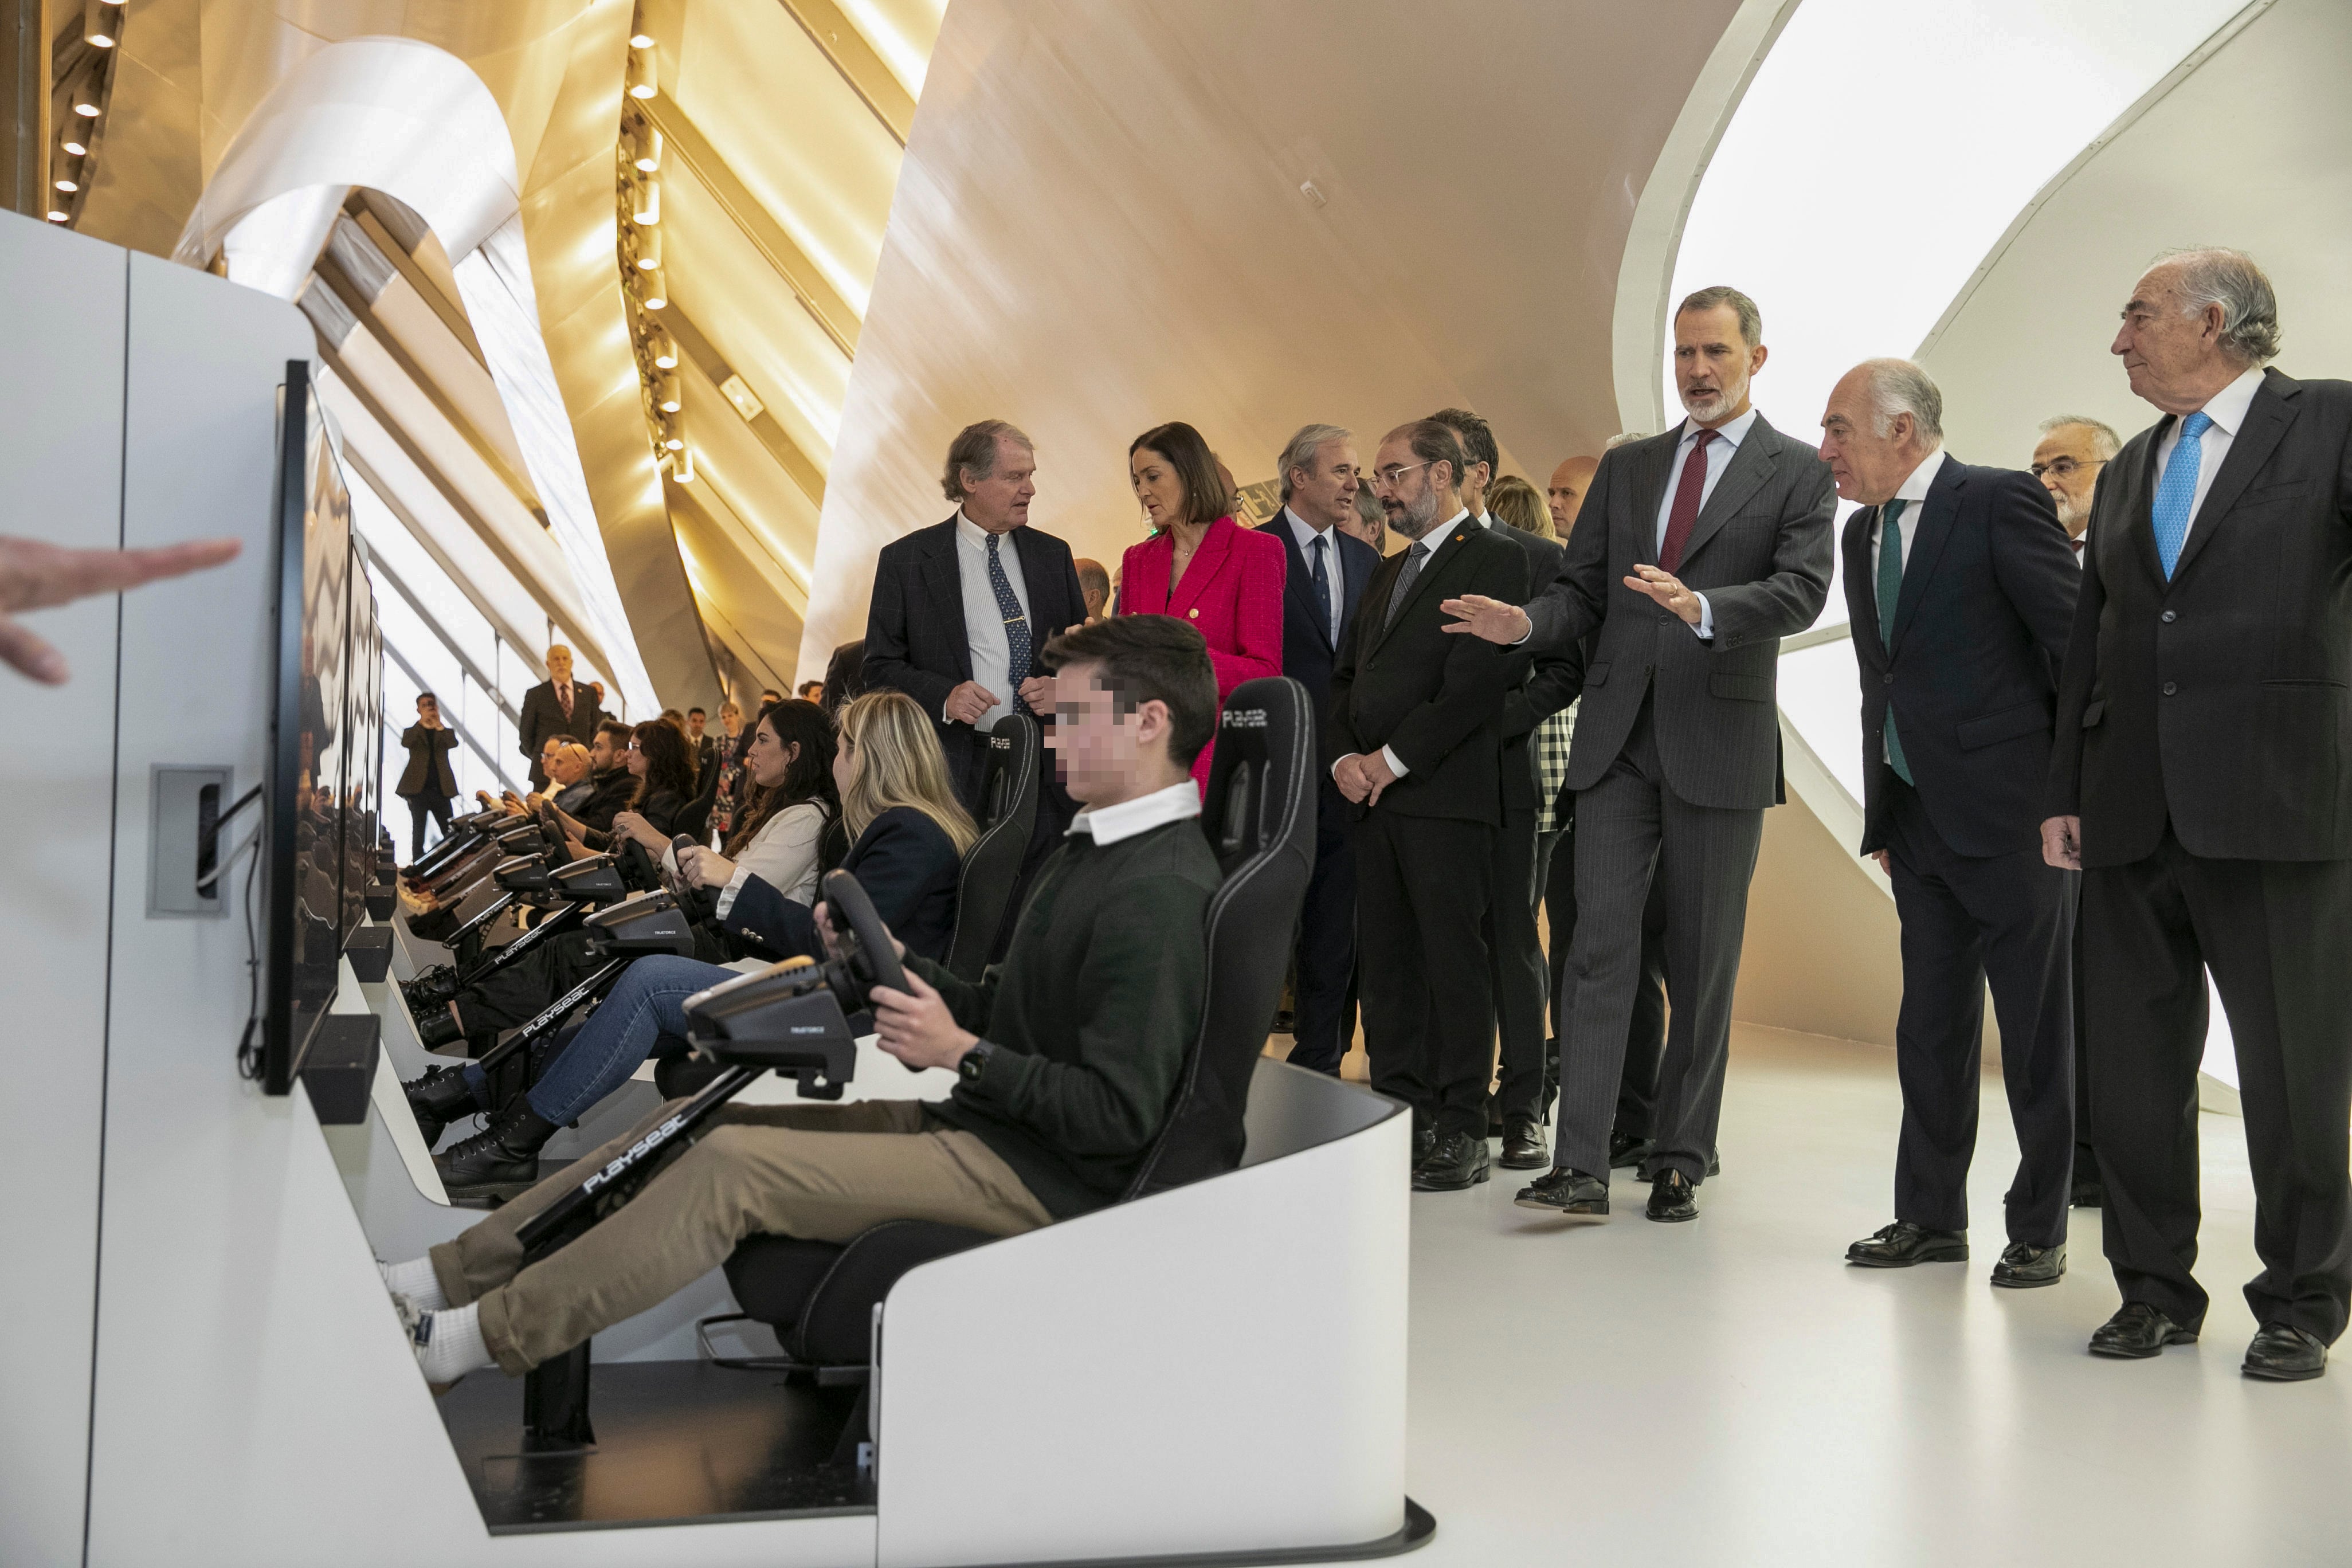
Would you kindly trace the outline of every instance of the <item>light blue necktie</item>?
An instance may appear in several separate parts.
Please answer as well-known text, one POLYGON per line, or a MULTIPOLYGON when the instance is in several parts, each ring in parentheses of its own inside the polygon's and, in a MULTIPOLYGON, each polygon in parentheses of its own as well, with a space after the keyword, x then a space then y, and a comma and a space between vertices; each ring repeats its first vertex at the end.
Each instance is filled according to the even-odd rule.
MULTIPOLYGON (((1890 647, 1903 575, 1903 545, 1899 521, 1907 503, 1900 499, 1885 502, 1881 509, 1881 533, 1876 593, 1882 643, 1890 647)), ((1884 736, 1887 761, 1897 776, 1907 784, 1915 784, 1899 742, 1890 698, 1884 720, 1884 736)))
POLYGON ((2183 418, 2179 437, 2159 484, 2152 507, 2152 521, 2160 561, 2168 581, 2173 575, 2189 527, 2201 462, 2201 436, 2214 422, 2201 409, 2183 418))

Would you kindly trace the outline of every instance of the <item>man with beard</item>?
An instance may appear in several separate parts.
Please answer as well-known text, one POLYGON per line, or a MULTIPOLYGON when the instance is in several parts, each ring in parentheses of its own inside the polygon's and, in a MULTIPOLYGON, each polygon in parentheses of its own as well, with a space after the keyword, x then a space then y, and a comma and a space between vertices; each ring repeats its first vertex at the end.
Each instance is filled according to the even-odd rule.
POLYGON ((2095 487, 2105 465, 2112 459, 2122 444, 2116 431, 2101 421, 2079 416, 2063 415, 2043 422, 2038 428, 2042 437, 2032 456, 2030 470, 2049 492, 2072 543, 2077 564, 2081 563, 2095 487))
MULTIPOLYGON (((2045 421, 2038 427, 2042 437, 2032 458, 2031 470, 2049 492, 2069 537, 2075 565, 2082 566, 2097 479, 2122 445, 2116 432, 2105 423, 2083 416, 2063 415, 2045 421)), ((2104 1204, 2104 1190, 2091 1138, 2090 1084, 2086 1040, 2082 928, 2078 920, 2071 934, 2074 1020, 2075 1144, 2071 1198, 2073 1206, 2097 1207, 2104 1204)))
POLYGON ((1643 912, 1654 879, 1664 882, 1670 1024, 1654 1109, 1648 1217, 1668 1223, 1696 1218, 1695 1188, 1713 1166, 1733 991, 1764 809, 1781 799, 1777 710, 1778 641, 1813 624, 1832 576, 1834 491, 1829 468, 1810 446, 1779 433, 1751 407, 1748 384, 1768 359, 1756 305, 1740 291, 1717 286, 1687 296, 1674 317, 1675 381, 1688 419, 1669 433, 1614 448, 1601 460, 1559 579, 1525 608, 1467 594, 1446 602, 1452 630, 1510 647, 1559 648, 1596 633, 1570 758, 1569 786, 1576 791, 1578 920, 1570 957, 1574 984, 1553 1170, 1518 1195, 1520 1205, 1585 1219, 1607 1215, 1611 1136, 1639 965, 1643 912))
POLYGON ((1359 977, 1372 1085, 1412 1110, 1415 1190, 1460 1191, 1487 1179, 1486 1103, 1496 1016, 1487 944, 1481 932, 1493 894, 1493 843, 1502 821, 1501 732, 1506 694, 1525 664, 1475 638, 1447 637, 1441 601, 1463 594, 1516 604, 1529 589, 1525 555, 1498 533, 1474 525, 1458 492, 1465 458, 1453 430, 1428 419, 1399 426, 1381 440, 1371 475, 1391 529, 1412 543, 1374 570, 1334 671, 1324 739, 1334 783, 1356 811, 1359 977))

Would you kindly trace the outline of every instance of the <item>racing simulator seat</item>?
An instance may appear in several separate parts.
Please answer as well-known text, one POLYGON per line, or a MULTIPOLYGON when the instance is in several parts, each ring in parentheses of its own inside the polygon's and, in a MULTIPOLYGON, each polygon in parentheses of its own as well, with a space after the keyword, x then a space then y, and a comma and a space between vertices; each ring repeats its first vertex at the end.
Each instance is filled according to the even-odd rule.
POLYGON ((1042 731, 1036 720, 1024 714, 1008 713, 991 729, 980 798, 982 834, 963 859, 958 888, 957 922, 946 965, 960 979, 976 981, 986 964, 1005 919, 1034 832, 1042 763, 1042 731))

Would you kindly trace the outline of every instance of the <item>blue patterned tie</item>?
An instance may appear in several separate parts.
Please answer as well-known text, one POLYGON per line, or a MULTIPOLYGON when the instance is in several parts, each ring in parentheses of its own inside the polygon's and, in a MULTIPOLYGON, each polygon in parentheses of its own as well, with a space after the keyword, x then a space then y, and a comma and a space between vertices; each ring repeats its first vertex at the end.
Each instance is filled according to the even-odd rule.
MULTIPOLYGON (((1883 644, 1890 647, 1903 576, 1903 543, 1899 522, 1907 502, 1897 499, 1885 503, 1881 510, 1881 533, 1876 595, 1883 644)), ((1886 759, 1894 772, 1907 785, 1915 783, 1899 743, 1890 697, 1883 723, 1886 759)))
POLYGON ((2201 462, 2201 436, 2214 422, 2201 409, 2186 416, 2181 423, 2179 437, 2159 484, 2152 507, 2152 521, 2160 561, 2168 581, 2173 574, 2189 527, 2201 462))
POLYGON ((1319 533, 1311 542, 1311 581, 1318 603, 1326 618, 1327 639, 1336 647, 1338 637, 1337 616, 1332 611, 1328 575, 1326 563, 1328 537, 1319 533))
POLYGON ((1032 647, 1031 630, 1024 613, 1003 567, 1000 553, 1000 535, 991 531, 987 539, 987 558, 990 584, 1003 620, 1008 646, 1008 680, 1014 689, 1011 697, 1012 710, 1024 713, 1030 711, 1018 694, 1018 688, 1031 674, 1032 647))

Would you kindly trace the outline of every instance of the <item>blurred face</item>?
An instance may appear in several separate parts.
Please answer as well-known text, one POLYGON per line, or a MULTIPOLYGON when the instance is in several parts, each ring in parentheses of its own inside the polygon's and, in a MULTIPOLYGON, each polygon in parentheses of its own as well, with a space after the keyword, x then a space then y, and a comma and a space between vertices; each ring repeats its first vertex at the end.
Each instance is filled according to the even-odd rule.
POLYGON ((999 437, 994 471, 988 479, 977 478, 969 468, 962 472, 964 514, 976 525, 992 533, 1004 533, 1025 524, 1034 492, 1035 457, 1029 447, 999 437))
POLYGON ((762 788, 774 787, 783 783, 790 768, 800 753, 799 742, 785 745, 781 742, 772 721, 757 725, 746 759, 751 777, 762 788))
POLYGON ((1384 442, 1376 454, 1373 482, 1384 510, 1387 525, 1410 540, 1418 541, 1445 517, 1452 516, 1453 507, 1441 505, 1454 500, 1450 465, 1444 461, 1425 462, 1416 458, 1407 441, 1400 437, 1384 442))
POLYGON ((617 750, 614 737, 601 731, 590 745, 589 752, 592 769, 600 773, 608 772, 620 764, 623 752, 617 750))
POLYGON ((2122 313, 2122 323, 2110 352, 2122 358, 2133 393, 2166 412, 2184 415, 2199 408, 2245 368, 2229 358, 2220 344, 2225 312, 2217 302, 2194 314, 2186 312, 2178 289, 2179 265, 2168 264, 2154 268, 2140 279, 2122 313))
POLYGON ((730 702, 723 705, 719 712, 719 717, 722 732, 730 738, 740 732, 741 722, 741 713, 738 705, 730 702))
POLYGON ((2031 469, 2053 498, 2059 518, 2072 537, 2081 538, 2089 520, 2095 484, 2106 460, 2098 457, 2096 434, 2086 426, 2061 426, 2045 436, 2033 453, 2031 469))
POLYGON ((417 699, 416 709, 420 721, 439 721, 439 713, 436 699, 430 695, 422 695, 417 699))
POLYGON ((1055 756, 1056 773, 1071 797, 1082 805, 1108 805, 1134 797, 1147 774, 1147 757, 1156 749, 1163 757, 1170 734, 1167 704, 1155 700, 1121 713, 1118 699, 1099 683, 1097 664, 1066 664, 1054 678, 1053 721, 1046 741, 1055 756))
POLYGON ((572 654, 567 647, 557 645, 550 647, 546 652, 545 662, 550 680, 559 685, 570 681, 572 676, 572 654))
POLYGON ((1547 503, 1555 536, 1565 542, 1574 525, 1598 465, 1597 459, 1582 457, 1567 458, 1554 470, 1547 490, 1547 503))
POLYGON ((832 772, 837 793, 845 797, 851 791, 862 770, 862 752, 856 743, 856 737, 845 727, 839 734, 832 772))
POLYGON ((1130 482, 1150 526, 1161 531, 1186 518, 1186 490, 1171 462, 1163 455, 1146 447, 1138 449, 1130 458, 1130 482))
POLYGON ((706 725, 706 715, 700 710, 690 711, 687 717, 687 729, 689 739, 698 741, 704 735, 706 725))
POLYGON ((1861 505, 1874 505, 1892 499, 1905 479, 1926 456, 1928 448, 1916 437, 1912 416, 1906 412, 1895 415, 1887 424, 1885 435, 1879 435, 1868 373, 1857 368, 1837 382, 1822 422, 1821 457, 1830 465, 1840 497, 1861 505))
POLYGON ((1768 355, 1764 346, 1745 344, 1737 311, 1728 305, 1682 312, 1675 319, 1675 360, 1678 396, 1690 417, 1703 426, 1715 427, 1745 413, 1749 405, 1749 382, 1768 355))
POLYGON ((1335 439, 1321 443, 1315 449, 1310 466, 1291 470, 1292 495, 1287 504, 1300 519, 1319 531, 1336 526, 1344 526, 1356 513, 1357 497, 1362 482, 1358 454, 1351 441, 1335 439))

